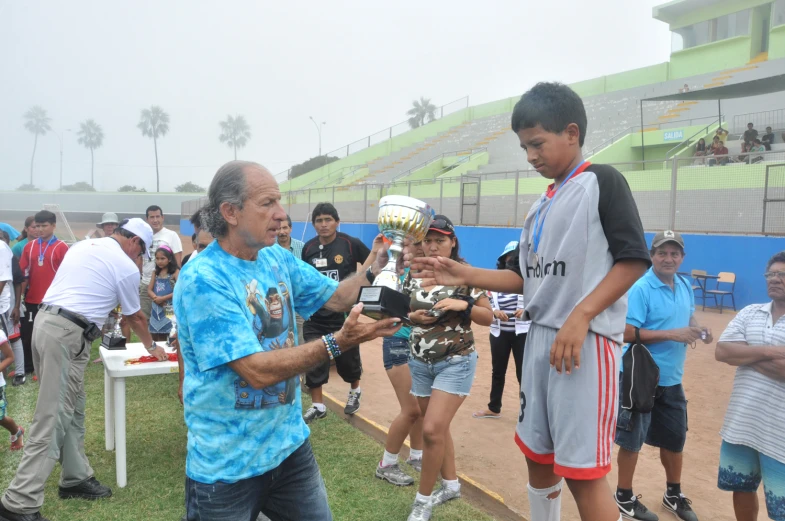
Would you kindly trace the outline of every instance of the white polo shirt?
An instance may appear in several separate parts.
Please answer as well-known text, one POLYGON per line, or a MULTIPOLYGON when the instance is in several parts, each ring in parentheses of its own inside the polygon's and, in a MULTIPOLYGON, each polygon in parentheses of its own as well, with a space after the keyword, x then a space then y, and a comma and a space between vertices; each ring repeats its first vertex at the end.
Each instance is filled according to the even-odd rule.
POLYGON ((7 312, 11 306, 11 297, 13 289, 13 279, 12 264, 13 254, 11 249, 4 241, 0 240, 0 282, 6 282, 1 293, 0 291, 0 314, 7 312))
POLYGON ((149 284, 155 269, 155 262, 154 258, 155 252, 161 245, 165 245, 169 246, 174 254, 182 253, 182 244, 179 235, 175 232, 166 228, 162 228, 161 230, 153 235, 153 241, 149 251, 151 260, 144 260, 141 282, 146 285, 149 284))
POLYGON ((103 325, 111 310, 120 304, 124 315, 130 315, 137 312, 140 308, 139 286, 140 274, 136 265, 121 248, 118 242, 112 238, 102 238, 82 241, 72 246, 66 255, 43 299, 43 304, 56 305, 72 312, 81 314, 99 327, 103 325))

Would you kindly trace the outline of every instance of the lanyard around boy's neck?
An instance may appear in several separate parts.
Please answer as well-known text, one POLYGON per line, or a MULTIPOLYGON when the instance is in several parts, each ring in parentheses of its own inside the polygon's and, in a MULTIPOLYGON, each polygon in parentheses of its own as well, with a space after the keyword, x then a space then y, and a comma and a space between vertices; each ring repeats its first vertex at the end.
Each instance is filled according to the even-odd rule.
POLYGON ((543 205, 539 205, 535 216, 534 229, 532 235, 532 244, 534 253, 537 253, 545 222, 551 206, 560 192, 563 186, 573 177, 581 172, 591 164, 587 161, 583 161, 575 167, 554 192, 542 218, 542 222, 540 222, 540 212, 543 205))
POLYGON ((54 234, 47 243, 45 248, 42 251, 42 246, 43 242, 41 238, 38 238, 39 254, 39 266, 42 265, 45 255, 51 244, 58 240, 54 234))

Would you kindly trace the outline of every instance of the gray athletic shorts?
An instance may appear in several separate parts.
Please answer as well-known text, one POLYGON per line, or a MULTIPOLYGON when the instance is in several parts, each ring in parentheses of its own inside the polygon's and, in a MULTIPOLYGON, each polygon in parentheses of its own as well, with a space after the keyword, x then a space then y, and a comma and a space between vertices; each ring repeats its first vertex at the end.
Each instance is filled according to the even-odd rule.
POLYGON ((522 368, 521 407, 515 440, 528 459, 544 465, 553 465, 555 473, 568 479, 591 480, 605 476, 610 470, 617 415, 618 376, 620 357, 620 346, 611 340, 589 332, 581 350, 581 366, 570 374, 559 374, 550 365, 550 350, 558 330, 532 323, 527 337, 522 368))

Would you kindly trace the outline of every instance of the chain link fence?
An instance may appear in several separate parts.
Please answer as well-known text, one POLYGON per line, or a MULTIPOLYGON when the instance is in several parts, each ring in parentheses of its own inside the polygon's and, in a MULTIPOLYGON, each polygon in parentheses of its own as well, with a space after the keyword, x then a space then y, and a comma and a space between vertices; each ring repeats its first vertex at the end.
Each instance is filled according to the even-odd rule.
MULTIPOLYGON (((676 229, 683 232, 733 234, 762 234, 785 235, 785 151, 755 152, 746 155, 702 157, 612 164, 627 178, 646 230, 676 229)), ((528 211, 545 190, 549 182, 532 169, 479 175, 473 174, 385 184, 363 183, 307 189, 282 193, 282 204, 294 221, 310 221, 312 208, 321 201, 334 203, 344 222, 377 222, 378 200, 387 195, 406 195, 426 201, 436 212, 449 216, 456 224, 486 226, 521 227, 528 211)), ((203 199, 183 203, 183 217, 187 218, 203 203, 203 199)))

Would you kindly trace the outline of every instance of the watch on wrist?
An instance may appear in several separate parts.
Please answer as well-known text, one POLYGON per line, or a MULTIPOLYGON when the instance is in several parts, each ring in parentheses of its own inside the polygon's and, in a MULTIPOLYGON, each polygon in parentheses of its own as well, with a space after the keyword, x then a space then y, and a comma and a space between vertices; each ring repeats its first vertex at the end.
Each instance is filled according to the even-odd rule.
POLYGON ((375 280, 376 276, 376 275, 373 274, 373 269, 371 265, 366 271, 366 278, 370 284, 373 284, 375 280))
POLYGON ((152 352, 154 350, 158 347, 155 342, 152 342, 150 346, 151 347, 145 347, 145 348, 148 352, 152 352))

